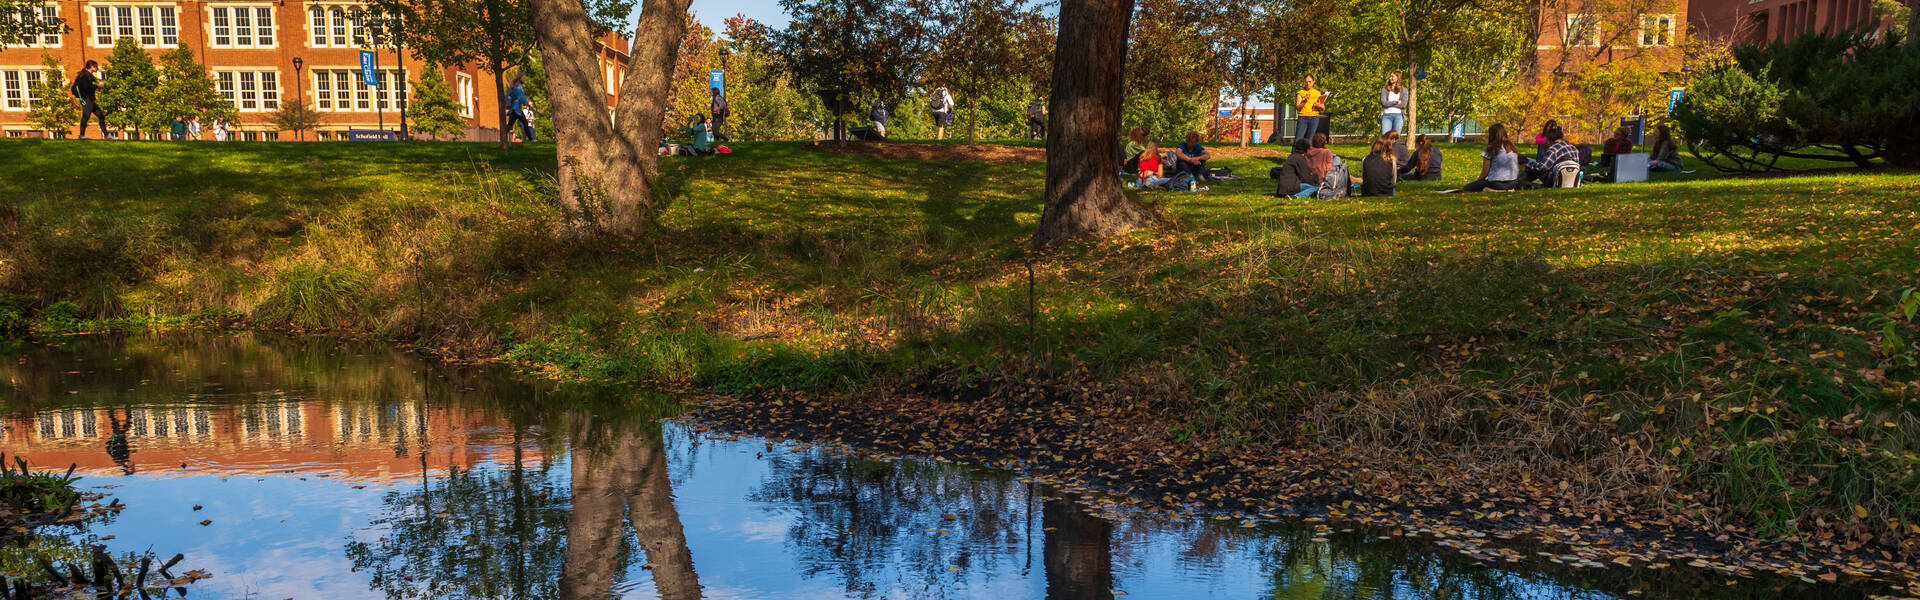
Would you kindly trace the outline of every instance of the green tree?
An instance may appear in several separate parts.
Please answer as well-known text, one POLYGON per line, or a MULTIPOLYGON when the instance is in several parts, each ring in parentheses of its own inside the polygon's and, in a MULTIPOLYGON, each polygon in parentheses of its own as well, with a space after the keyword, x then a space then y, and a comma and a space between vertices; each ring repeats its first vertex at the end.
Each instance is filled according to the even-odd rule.
MULTIPOLYGON (((808 139, 822 125, 815 120, 822 110, 816 97, 802 92, 779 67, 783 58, 774 54, 771 45, 772 30, 741 14, 725 19, 726 46, 731 55, 722 63, 727 72, 727 95, 732 111, 728 127, 730 134, 741 140, 808 139)), ((897 115, 893 122, 902 120, 897 115)))
POLYGON ((282 102, 279 109, 273 114, 272 123, 282 131, 291 131, 303 133, 311 130, 320 123, 321 115, 315 110, 301 103, 289 102, 282 102))
MULTIPOLYGON (((1038 79, 1034 74, 1048 70, 1052 45, 1051 24, 1044 14, 1024 0, 948 0, 941 3, 933 16, 938 28, 932 33, 936 50, 927 66, 927 75, 935 80, 947 82, 960 98, 966 99, 968 141, 975 144, 978 139, 979 109, 986 99, 1013 82, 1026 82, 1038 79)), ((1024 86, 1016 86, 1012 93, 1015 98, 1026 96, 1024 86)))
POLYGON ((412 131, 429 135, 437 139, 443 136, 458 139, 464 135, 466 125, 459 115, 460 105, 453 99, 451 89, 444 76, 442 67, 429 64, 423 71, 411 107, 412 131))
POLYGON ((39 36, 65 33, 68 29, 59 18, 39 13, 40 8, 47 3, 42 0, 0 0, 0 51, 12 46, 24 44, 39 36))
POLYGON ((895 114, 916 109, 892 101, 904 96, 909 87, 919 83, 924 66, 923 59, 932 43, 924 7, 911 0, 781 0, 781 7, 793 18, 787 28, 774 36, 775 52, 786 57, 783 69, 795 83, 820 99, 835 124, 848 113, 862 113, 859 100, 877 98, 894 103, 895 114))
POLYGON ((42 57, 41 81, 31 91, 36 100, 29 115, 34 126, 55 136, 64 136, 70 126, 76 122, 79 116, 77 99, 69 92, 63 69, 57 57, 46 52, 42 57))
POLYGON ((142 131, 159 131, 167 129, 172 119, 177 116, 183 119, 198 117, 205 123, 220 118, 237 125, 240 117, 234 107, 219 94, 214 81, 203 66, 195 61, 191 49, 183 46, 163 54, 161 58, 162 80, 149 96, 145 108, 139 112, 138 123, 142 131))
MULTIPOLYGON (((131 126, 139 132, 151 97, 160 84, 161 74, 151 58, 135 39, 123 38, 116 41, 114 48, 101 68, 102 84, 96 99, 101 110, 120 132, 131 126)), ((166 120, 162 118, 163 131, 166 120)))

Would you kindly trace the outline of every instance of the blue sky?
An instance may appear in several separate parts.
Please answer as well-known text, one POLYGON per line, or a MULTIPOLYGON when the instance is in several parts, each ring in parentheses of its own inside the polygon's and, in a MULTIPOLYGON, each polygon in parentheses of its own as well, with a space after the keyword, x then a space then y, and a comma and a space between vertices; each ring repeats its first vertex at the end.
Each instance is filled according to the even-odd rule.
POLYGON ((737 14, 743 14, 776 29, 785 27, 788 23, 789 19, 779 5, 778 0, 694 0, 691 7, 701 23, 718 33, 724 30, 723 20, 737 14))

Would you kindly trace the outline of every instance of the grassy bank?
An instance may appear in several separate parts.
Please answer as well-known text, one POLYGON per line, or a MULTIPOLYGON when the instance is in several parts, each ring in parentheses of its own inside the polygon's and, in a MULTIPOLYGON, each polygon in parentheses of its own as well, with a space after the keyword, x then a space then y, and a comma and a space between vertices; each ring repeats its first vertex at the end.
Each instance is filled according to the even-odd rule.
MULTIPOLYGON (((1599 511, 1646 511, 1771 539, 1920 549, 1919 331, 1900 294, 1920 285, 1920 176, 1908 172, 1734 179, 1703 172, 1661 183, 1482 195, 1428 194, 1470 179, 1470 148, 1449 146, 1447 181, 1409 184, 1397 198, 1315 202, 1269 199, 1266 178, 1215 184, 1211 192, 1146 194, 1172 222, 1152 231, 1030 255, 1023 246, 1038 220, 1041 166, 901 161, 808 152, 794 144, 741 144, 733 157, 669 161, 655 233, 639 241, 574 243, 554 239, 550 146, 499 154, 476 145, 74 143, 7 140, 0 144, 0 279, 15 326, 51 331, 202 321, 376 334, 468 355, 501 355, 567 378, 672 380, 728 394, 856 394, 891 388, 961 390, 1028 378, 1072 382, 1077 394, 1122 399, 1159 419, 1151 435, 1176 446, 1231 453, 1310 444, 1406 466, 1395 475, 1410 490, 1435 481, 1420 465, 1463 465, 1477 482, 1524 482, 1599 511), (1029 264, 1035 301, 1029 331, 1029 264)), ((1237 172, 1265 174, 1269 160, 1221 160, 1237 172)))

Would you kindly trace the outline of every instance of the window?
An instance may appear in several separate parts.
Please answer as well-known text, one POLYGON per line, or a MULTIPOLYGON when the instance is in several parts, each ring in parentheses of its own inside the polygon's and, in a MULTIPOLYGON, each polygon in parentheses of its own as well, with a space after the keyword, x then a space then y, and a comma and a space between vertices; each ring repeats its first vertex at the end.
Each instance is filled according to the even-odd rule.
MULTIPOLYGON (((15 12, 0 13, 0 29, 7 29, 36 21, 52 24, 57 29, 63 29, 57 5, 48 4, 39 6, 22 6, 15 12)), ((47 33, 43 35, 24 37, 21 41, 22 47, 59 47, 62 42, 62 36, 58 33, 47 33)))
POLYGON ((33 107, 39 100, 33 88, 41 82, 42 73, 38 68, 0 69, 0 110, 13 111, 24 111, 33 107))
POLYGON ((268 112, 278 110, 280 92, 277 70, 223 70, 214 72, 217 83, 218 90, 224 100, 242 112, 268 112))
POLYGON ((383 69, 376 71, 378 86, 366 86, 358 69, 315 69, 313 72, 316 110, 338 112, 368 112, 397 109, 399 93, 395 86, 401 81, 401 74, 395 69, 383 69))
POLYGON ((258 6, 209 6, 213 48, 270 48, 275 46, 272 7, 258 6))
POLYGON ((1668 14, 1661 14, 1657 15, 1642 15, 1641 22, 1640 45, 1645 46, 1668 46, 1672 44, 1674 29, 1674 15, 1668 14))
POLYGON ((173 47, 178 45, 178 21, 177 8, 172 5, 97 5, 92 5, 94 20, 94 37, 93 44, 97 47, 111 47, 118 38, 132 38, 145 47, 173 47))
POLYGON ((344 48, 367 47, 372 43, 374 33, 370 27, 383 18, 380 13, 370 11, 360 6, 314 6, 309 9, 311 24, 310 41, 312 47, 333 47, 344 48))
POLYGON ((475 113, 475 86, 474 79, 471 75, 460 72, 457 76, 457 98, 461 107, 460 116, 472 119, 475 113))
POLYGON ((1563 38, 1564 44, 1568 46, 1583 46, 1590 47, 1599 45, 1599 21, 1594 15, 1574 14, 1567 17, 1563 38))

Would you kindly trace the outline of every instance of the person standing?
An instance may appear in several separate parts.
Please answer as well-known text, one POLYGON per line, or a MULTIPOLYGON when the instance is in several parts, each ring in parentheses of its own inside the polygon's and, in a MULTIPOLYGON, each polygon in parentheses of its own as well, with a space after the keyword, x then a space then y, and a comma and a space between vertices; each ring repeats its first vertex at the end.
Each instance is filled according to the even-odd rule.
POLYGON ((506 108, 508 112, 508 127, 511 131, 518 122, 521 137, 523 142, 538 142, 531 120, 526 116, 532 112, 532 104, 524 90, 524 76, 516 76, 511 86, 506 93, 506 108))
POLYGON ((872 123, 873 130, 883 141, 886 137, 886 126, 889 116, 886 106, 882 100, 876 99, 873 103, 869 113, 869 117, 872 123))
POLYGON ((99 107, 96 100, 96 92, 103 84, 98 76, 99 66, 97 61, 88 59, 80 73, 75 76, 70 92, 82 102, 79 139, 86 139, 88 122, 91 117, 98 123, 103 137, 107 136, 104 112, 99 107))
POLYGON ((212 126, 214 140, 222 142, 229 140, 229 126, 227 122, 224 118, 216 118, 212 126))
POLYGON ((1393 132, 1399 133, 1404 132, 1406 100, 1406 90, 1400 85, 1400 75, 1397 71, 1389 74, 1387 86, 1381 92, 1380 101, 1382 108, 1380 119, 1382 134, 1393 132))
POLYGON ((723 141, 731 141, 723 129, 727 119, 730 115, 730 108, 720 87, 712 87, 710 91, 710 112, 712 116, 711 128, 715 135, 715 139, 723 141))
POLYGON ((936 129, 936 140, 944 140, 946 128, 952 126, 954 121, 954 101, 947 87, 943 84, 939 84, 932 93, 930 103, 934 118, 936 129))
POLYGON ((176 115, 171 119, 169 134, 169 139, 173 141, 183 141, 186 139, 188 128, 185 120, 181 117, 176 115))
POLYGON ((187 122, 188 132, 188 139, 198 141, 203 140, 203 130, 199 116, 194 116, 187 122))
POLYGON ((1038 138, 1044 140, 1046 135, 1046 120, 1047 111, 1043 98, 1036 97, 1028 103, 1026 111, 1028 130, 1027 139, 1032 140, 1038 138))
POLYGON ((1316 79, 1310 75, 1304 78, 1303 88, 1296 92, 1295 106, 1297 117, 1295 138, 1299 140, 1313 140, 1315 133, 1322 133, 1322 115, 1327 100, 1332 94, 1316 88, 1316 79))

